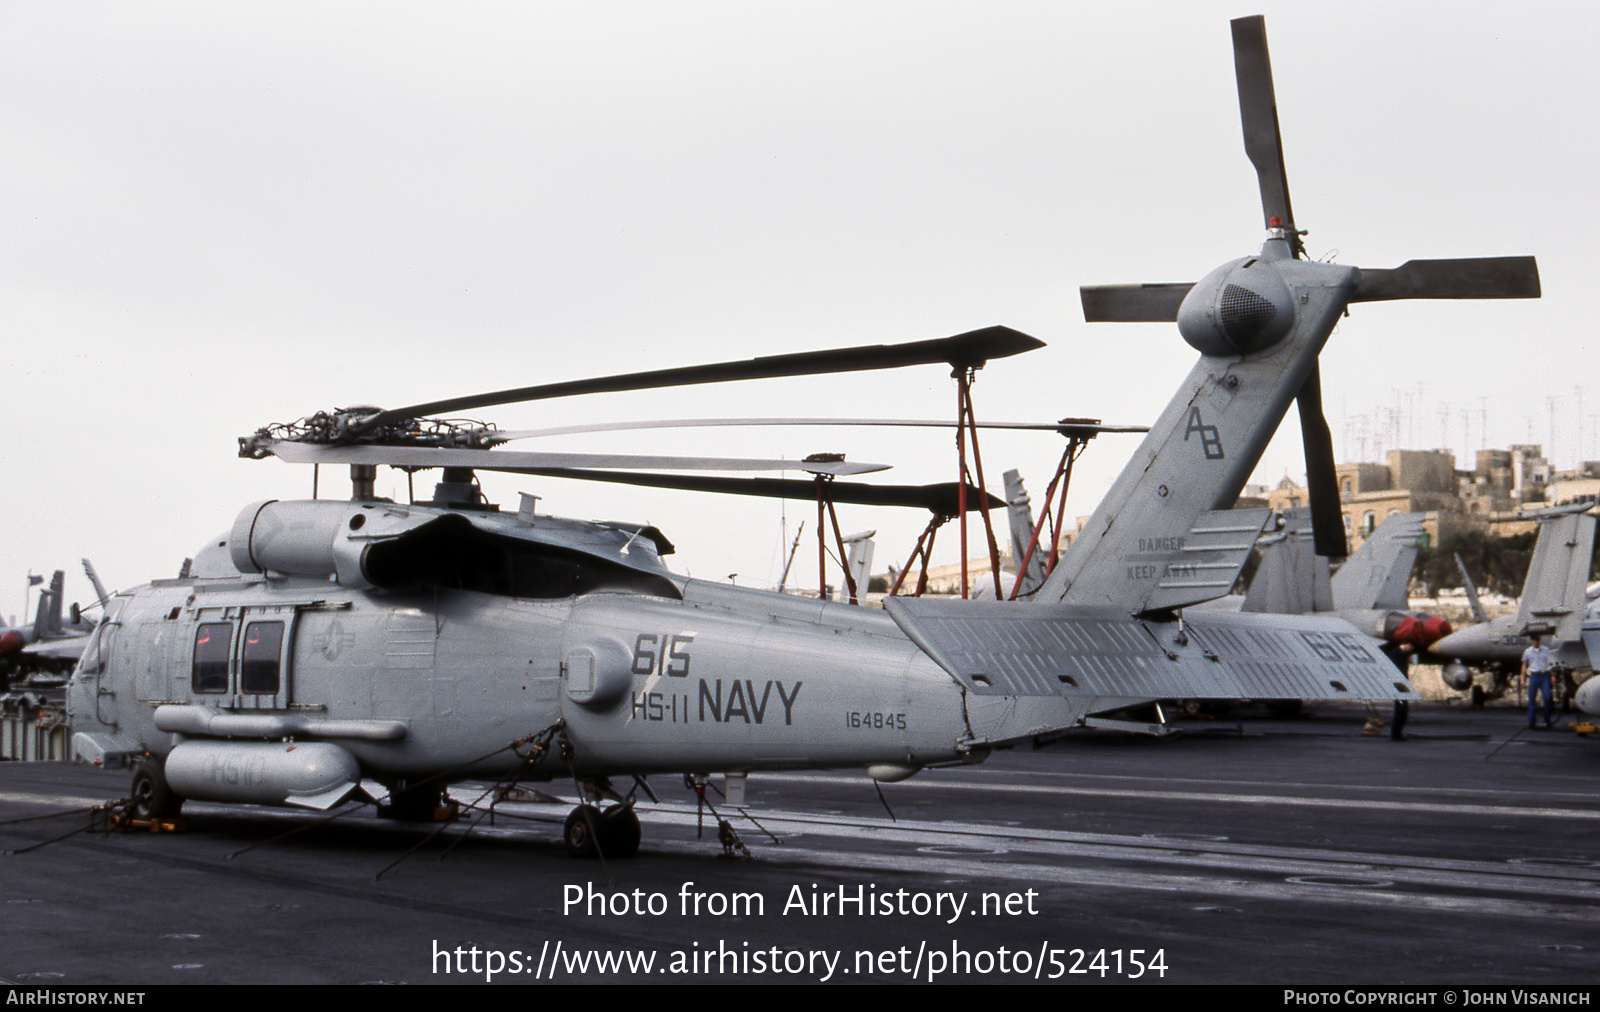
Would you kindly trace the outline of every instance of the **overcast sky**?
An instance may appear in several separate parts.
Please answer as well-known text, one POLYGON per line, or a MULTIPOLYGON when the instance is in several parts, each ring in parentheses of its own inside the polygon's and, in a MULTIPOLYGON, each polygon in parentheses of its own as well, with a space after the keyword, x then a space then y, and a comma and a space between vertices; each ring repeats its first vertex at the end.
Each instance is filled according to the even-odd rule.
MULTIPOLYGON (((1311 256, 1378 268, 1421 257, 1537 254, 1546 297, 1536 302, 1357 305, 1322 355, 1327 412, 1343 458, 1374 457, 1398 410, 1403 444, 1466 451, 1514 442, 1545 443, 1559 467, 1599 455, 1600 378, 1593 334, 1598 7, 1582 3, 1274 3, 871 2, 425 3, 11 3, 0 6, 0 208, 0 318, 4 325, 0 613, 20 612, 26 574, 67 568, 71 597, 88 598, 77 560, 87 554, 114 588, 168 576, 251 500, 308 496, 308 469, 236 458, 236 438, 264 425, 347 404, 395 405, 503 387, 792 351, 936 338, 1002 322, 1050 345, 983 370, 975 393, 980 417, 1020 421, 1085 415, 1127 424, 1152 421, 1195 358, 1170 325, 1085 325, 1078 284, 1191 280, 1260 244, 1259 195, 1240 140, 1228 18, 1266 13, 1292 196, 1311 256)), ((942 368, 586 398, 480 412, 505 428, 699 415, 953 415, 955 390, 942 368)), ((784 508, 777 503, 485 475, 490 496, 513 507, 522 489, 558 515, 656 522, 680 548, 669 564, 697 576, 770 586, 782 565, 784 508)), ((950 437, 936 432, 708 429, 523 443, 520 447, 794 457, 825 449, 895 465, 883 480, 920 483, 954 479, 950 437)), ((1061 450, 1058 436, 986 436, 989 471, 1020 467, 1038 495, 1061 450)), ((1070 513, 1087 513, 1138 439, 1101 438, 1079 467, 1070 513)), ((844 508, 846 530, 879 529, 878 567, 904 559, 924 516, 844 508)), ((1256 474, 1265 483, 1304 472, 1292 418, 1256 474)), ((404 496, 404 480, 384 474, 379 491, 404 496)), ((788 530, 812 511, 789 505, 788 530)))

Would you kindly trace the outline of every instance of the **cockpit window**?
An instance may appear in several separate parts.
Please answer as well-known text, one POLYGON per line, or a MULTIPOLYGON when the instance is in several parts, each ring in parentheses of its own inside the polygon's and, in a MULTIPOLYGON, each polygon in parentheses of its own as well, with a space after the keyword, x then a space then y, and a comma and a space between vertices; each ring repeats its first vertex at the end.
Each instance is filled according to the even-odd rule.
POLYGON ((252 622, 247 625, 241 650, 240 693, 275 695, 279 690, 284 623, 280 621, 252 622))
POLYGON ((228 665, 231 647, 233 624, 229 622, 202 623, 197 629, 193 656, 192 687, 195 693, 222 693, 228 690, 228 665))

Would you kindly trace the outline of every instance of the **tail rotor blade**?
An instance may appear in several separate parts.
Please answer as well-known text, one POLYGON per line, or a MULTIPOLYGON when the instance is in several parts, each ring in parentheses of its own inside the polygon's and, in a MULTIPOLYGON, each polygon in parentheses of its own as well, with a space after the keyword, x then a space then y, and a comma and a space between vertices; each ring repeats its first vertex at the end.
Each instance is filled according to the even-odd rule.
POLYGON ((1362 302, 1407 299, 1505 299, 1541 297, 1541 288, 1536 259, 1530 256, 1513 257, 1413 260, 1393 269, 1363 269, 1351 302, 1362 302))
POLYGON ((1265 226, 1274 227, 1274 220, 1286 231, 1296 256, 1304 251, 1295 232, 1288 189, 1271 67, 1263 16, 1253 16, 1232 21, 1236 77, 1246 152, 1257 172, 1265 226))
POLYGON ((1319 367, 1313 362, 1312 370, 1297 396, 1304 451, 1313 528, 1313 538, 1316 554, 1330 558, 1344 558, 1349 554, 1339 496, 1332 439, 1322 408, 1319 367))
POLYGON ((1079 289, 1086 322, 1175 322, 1183 300, 1194 283, 1155 283, 1125 285, 1085 286, 1079 289))

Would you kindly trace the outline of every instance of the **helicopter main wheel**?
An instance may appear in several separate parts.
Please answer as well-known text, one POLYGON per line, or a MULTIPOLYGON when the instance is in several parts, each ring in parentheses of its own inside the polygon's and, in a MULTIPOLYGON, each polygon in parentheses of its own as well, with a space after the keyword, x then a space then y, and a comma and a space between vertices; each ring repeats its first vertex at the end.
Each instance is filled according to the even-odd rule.
POLYGON ((630 858, 636 855, 642 838, 642 831, 638 817, 631 805, 617 804, 607 808, 600 818, 601 847, 606 857, 617 858, 630 858))
POLYGON ((159 760, 147 759, 136 764, 133 771, 130 795, 134 817, 141 820, 173 818, 179 815, 184 798, 173 791, 164 776, 159 760))
POLYGON ((1473 709, 1483 709, 1485 702, 1486 694, 1482 686, 1476 685, 1472 685, 1470 691, 1470 704, 1473 709))
POLYGON ((582 858, 594 858, 600 856, 604 819, 599 809, 591 805, 582 805, 575 808, 566 819, 564 826, 564 840, 571 856, 582 858))

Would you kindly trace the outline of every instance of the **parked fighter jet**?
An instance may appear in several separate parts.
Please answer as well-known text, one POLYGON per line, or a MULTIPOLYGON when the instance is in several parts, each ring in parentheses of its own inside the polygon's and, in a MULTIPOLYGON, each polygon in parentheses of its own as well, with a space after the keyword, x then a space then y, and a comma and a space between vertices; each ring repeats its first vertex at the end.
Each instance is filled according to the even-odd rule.
MULTIPOLYGON (((35 619, 31 626, 0 627, 0 658, 9 670, 27 671, 46 676, 53 674, 58 680, 74 666, 95 627, 94 622, 83 619, 78 605, 72 605, 69 615, 64 607, 64 571, 56 570, 48 587, 39 594, 35 619)), ((89 560, 83 562, 87 574, 99 595, 98 605, 107 597, 89 560)))
POLYGON ((1423 534, 1422 513, 1392 513, 1346 562, 1330 575, 1329 559, 1314 553, 1309 510, 1297 509, 1285 511, 1283 529, 1262 548, 1261 563, 1239 608, 1244 612, 1291 613, 1332 610, 1382 644, 1410 643, 1419 651, 1452 632, 1450 623, 1443 618, 1410 609, 1407 591, 1423 534))
MULTIPOLYGON (((1592 674, 1579 685, 1573 697, 1573 705, 1583 712, 1592 716, 1600 716, 1600 677, 1592 674)), ((1581 639, 1593 666, 1595 659, 1600 658, 1600 609, 1592 606, 1581 629, 1581 639)))
MULTIPOLYGON (((1315 359, 1350 303, 1399 298, 1534 297, 1539 289, 1532 259, 1415 262, 1389 272, 1306 261, 1288 210, 1262 19, 1233 23, 1246 144, 1259 169, 1269 233, 1260 253, 1227 263, 1196 285, 1104 289, 1084 293, 1090 319, 1171 319, 1201 358, 1092 519, 1030 603, 887 599, 888 613, 674 576, 661 563, 671 544, 646 525, 561 520, 524 507, 505 512, 481 499, 471 469, 549 470, 556 465, 493 448, 501 430, 429 419, 429 415, 574 394, 941 362, 965 376, 982 364, 1039 344, 1001 327, 919 344, 812 353, 510 390, 384 411, 364 407, 324 412, 241 439, 242 454, 352 465, 353 499, 253 503, 197 556, 189 575, 116 595, 69 688, 76 756, 108 765, 133 764, 134 801, 144 814, 173 813, 185 798, 327 807, 362 794, 385 796, 392 814, 432 814, 452 779, 570 779, 607 811, 582 803, 567 818, 565 841, 574 854, 630 855, 640 843, 632 792, 647 774, 685 775, 701 787, 710 773, 853 766, 886 781, 932 766, 979 761, 995 746, 1078 725, 1085 715, 1149 698, 1398 699, 1412 692, 1368 638, 1338 617, 1217 614, 1180 619, 1176 609, 1226 592, 1267 517, 1229 510, 1293 399, 1300 398, 1305 428, 1320 420, 1315 359), (431 501, 402 504, 377 500, 371 478, 377 465, 445 468, 431 501)), ((1326 427, 1307 443, 1314 456, 1326 452, 1326 427)))
MULTIPOLYGON (((1474 705, 1503 694, 1520 671, 1522 653, 1530 644, 1527 635, 1538 632, 1552 650, 1556 663, 1569 670, 1591 669, 1593 660, 1580 635, 1586 607, 1585 588, 1594 549, 1597 521, 1588 504, 1547 509, 1534 515, 1539 519, 1539 531, 1516 614, 1464 628, 1431 644, 1430 655, 1445 662, 1441 677, 1453 690, 1470 691, 1474 705), (1475 673, 1484 672, 1490 681, 1487 688, 1475 683, 1475 673)), ((1469 585, 1475 614, 1484 614, 1469 585)))

